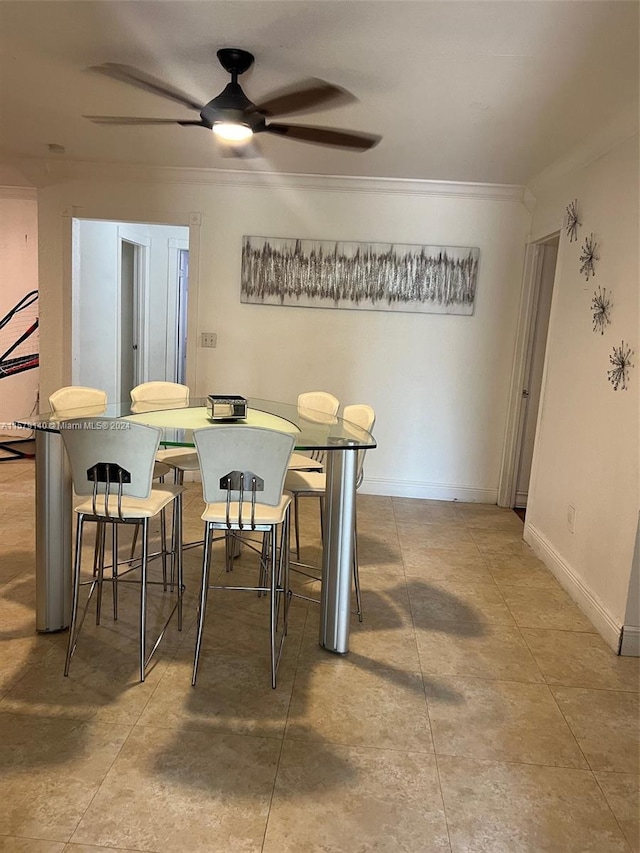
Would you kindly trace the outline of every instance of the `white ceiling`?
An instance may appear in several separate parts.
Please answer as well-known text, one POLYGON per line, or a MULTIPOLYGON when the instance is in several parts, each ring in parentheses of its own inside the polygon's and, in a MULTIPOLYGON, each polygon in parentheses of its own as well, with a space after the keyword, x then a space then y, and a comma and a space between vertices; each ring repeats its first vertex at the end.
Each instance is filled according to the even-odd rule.
POLYGON ((0 147, 4 159, 51 157, 48 144, 62 145, 66 153, 53 156, 76 160, 320 174, 451 180, 523 184, 638 101, 638 3, 633 0, 456 1, 406 0, 237 0, 228 3, 215 0, 143 0, 84 2, 4 0, 0 3, 0 147), (197 114, 162 98, 85 70, 89 66, 106 62, 126 63, 156 75, 205 103, 220 92, 229 79, 217 61, 214 51, 223 46, 243 47, 255 54, 256 63, 240 80, 248 96, 257 103, 269 92, 313 75, 347 88, 360 100, 355 104, 280 120, 374 132, 384 137, 378 146, 365 154, 332 149, 265 135, 260 137, 261 159, 222 158, 211 134, 196 127, 107 127, 90 124, 81 114, 197 118, 197 114))

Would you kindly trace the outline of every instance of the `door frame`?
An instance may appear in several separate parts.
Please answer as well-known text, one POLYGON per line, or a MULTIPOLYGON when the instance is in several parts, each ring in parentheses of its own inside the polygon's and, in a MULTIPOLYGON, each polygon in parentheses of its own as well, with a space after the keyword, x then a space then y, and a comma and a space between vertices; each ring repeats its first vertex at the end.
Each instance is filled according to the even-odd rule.
MULTIPOLYGON (((145 235, 140 234, 136 227, 126 223, 120 223, 117 228, 118 246, 117 306, 122 306, 122 244, 126 242, 136 247, 134 278, 134 311, 133 326, 138 345, 134 358, 136 384, 146 382, 149 374, 149 327, 148 322, 149 300, 149 280, 150 262, 149 251, 152 241, 145 235)), ((121 400, 127 397, 128 391, 124 392, 121 386, 122 326, 122 311, 118 310, 116 320, 116 369, 118 396, 121 400)))
MULTIPOLYGON (((167 317, 174 316, 179 316, 179 259, 181 250, 186 250, 190 252, 190 240, 171 238, 168 243, 168 279, 167 296, 167 317)), ((175 347, 166 350, 166 376, 173 375, 173 381, 177 381, 177 356, 180 349, 178 338, 180 331, 179 326, 176 333, 175 347)), ((187 356, 188 346, 188 320, 191 284, 189 280, 189 295, 187 299, 187 314, 185 318, 187 328, 184 329, 187 342, 185 349, 185 361, 187 356)))
MULTIPOLYGON (((515 504, 516 492, 525 418, 525 399, 523 395, 533 352, 534 338, 544 252, 544 244, 561 235, 561 231, 554 231, 544 236, 528 242, 525 249, 525 256, 517 333, 509 395, 507 421, 502 455, 497 502, 498 506, 512 508, 515 504)), ((545 373, 543 371, 538 418, 541 412, 544 389, 545 373)), ((559 268, 556 263, 556 277, 559 268)))
POLYGON ((189 275, 189 302, 187 310, 187 334, 186 383, 190 388, 193 395, 197 397, 196 380, 200 253, 202 213, 198 211, 185 212, 168 209, 145 211, 124 203, 116 204, 77 206, 72 204, 61 208, 62 234, 62 278, 63 326, 61 339, 63 348, 62 359, 63 369, 62 384, 73 384, 73 355, 77 340, 78 317, 75 310, 76 298, 73 273, 75 257, 79 247, 74 236, 73 219, 99 220, 133 224, 171 225, 188 227, 190 256, 189 275))

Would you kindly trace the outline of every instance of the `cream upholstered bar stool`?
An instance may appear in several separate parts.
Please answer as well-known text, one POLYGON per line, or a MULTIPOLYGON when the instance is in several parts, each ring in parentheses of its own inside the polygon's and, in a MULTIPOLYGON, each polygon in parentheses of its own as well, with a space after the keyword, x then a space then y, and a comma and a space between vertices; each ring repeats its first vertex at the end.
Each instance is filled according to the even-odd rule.
MULTIPOLYGON (((326 488, 326 476, 324 472, 318 471, 289 470, 285 482, 285 490, 292 494, 294 503, 294 513, 296 545, 296 552, 299 560, 300 547, 299 542, 299 521, 298 516, 299 498, 304 497, 320 498, 321 510, 321 528, 323 515, 323 504, 326 488)), ((375 413, 372 407, 366 404, 355 404, 344 407, 342 416, 344 421, 351 423, 363 430, 370 432, 375 424, 375 413)), ((358 618, 362 622, 362 607, 357 548, 357 514, 354 518, 353 551, 353 572, 358 618)), ((356 473, 356 489, 358 489, 363 481, 366 450, 357 450, 358 455, 356 473)), ((315 568, 302 564, 304 568, 315 568)))
MULTIPOLYGON (((59 414, 65 412, 78 416, 82 414, 91 415, 99 415, 105 411, 107 404, 107 394, 103 390, 86 386, 65 386, 52 393, 48 399, 51 412, 59 414)), ((154 479, 162 479, 171 469, 166 463, 160 463, 154 466, 154 479)))
POLYGON ((67 420, 61 426, 62 439, 70 462, 74 489, 79 501, 74 508, 77 519, 73 582, 72 612, 64 674, 68 675, 71 661, 91 598, 96 590, 96 624, 100 623, 103 585, 108 581, 112 584, 114 621, 118 619, 118 587, 120 583, 133 581, 140 584, 139 651, 140 681, 144 681, 146 668, 162 639, 173 614, 177 611, 178 630, 182 630, 182 605, 183 583, 181 539, 182 511, 182 485, 153 483, 154 464, 162 431, 158 428, 114 419, 87 417, 67 420), (173 504, 172 550, 176 557, 178 583, 176 602, 148 655, 146 638, 149 547, 149 521, 171 504, 173 504), (102 547, 97 573, 86 583, 90 585, 89 595, 82 615, 79 620, 79 599, 83 534, 86 523, 95 523, 103 528, 109 525, 113 527, 111 577, 105 577, 104 551, 102 547), (139 582, 127 576, 133 569, 119 575, 117 554, 119 526, 128 524, 140 525, 142 532, 142 553, 139 582))
MULTIPOLYGON (((75 417, 83 415, 100 415, 105 411, 107 404, 107 393, 101 389, 87 386, 64 386, 51 394, 48 399, 50 408, 53 413, 60 414, 65 412, 75 417)), ((171 469, 166 463, 156 461, 154 467, 153 478, 162 482, 171 469)), ((104 549, 104 528, 99 524, 96 533, 94 568, 97 568, 98 555, 100 548, 104 549)), ((166 525, 164 512, 161 516, 161 536, 164 543, 166 539, 166 525)), ((131 559, 133 561, 138 532, 137 526, 132 537, 131 559)), ((163 553, 163 577, 166 585, 166 555, 163 553)))
MULTIPOLYGON (((188 405, 190 393, 188 386, 178 383, 163 381, 150 381, 139 385, 131 390, 130 395, 134 411, 147 411, 153 408, 182 408, 188 405)), ((185 471, 199 471, 198 454, 190 448, 173 447, 158 451, 157 460, 173 469, 176 483, 182 484, 185 471)))
POLYGON ((107 394, 103 390, 85 386, 65 386, 52 393, 48 398, 49 406, 52 412, 59 413, 66 411, 72 412, 78 409, 90 409, 95 408, 94 414, 101 414, 105 410, 107 403, 107 394))
POLYGON ((212 427, 195 430, 193 434, 200 462, 205 508, 202 517, 205 524, 202 575, 192 682, 196 686, 209 589, 242 590, 268 594, 270 603, 271 687, 276 688, 276 676, 286 634, 290 596, 288 577, 289 561, 289 511, 291 496, 283 492, 284 481, 295 440, 290 434, 264 428, 235 425, 228 427, 212 427), (252 531, 261 533, 266 540, 260 553, 261 567, 258 586, 210 586, 212 541, 215 530, 225 537, 225 557, 228 566, 231 537, 252 531), (278 633, 281 611, 282 624, 278 633))
MULTIPOLYGON (((319 423, 330 423, 335 422, 340 403, 336 397, 328 392, 322 391, 312 391, 299 394, 297 402, 298 414, 307 420, 319 423)), ((293 452, 289 466, 289 470, 312 470, 323 471, 323 451, 313 451, 309 454, 293 452)))

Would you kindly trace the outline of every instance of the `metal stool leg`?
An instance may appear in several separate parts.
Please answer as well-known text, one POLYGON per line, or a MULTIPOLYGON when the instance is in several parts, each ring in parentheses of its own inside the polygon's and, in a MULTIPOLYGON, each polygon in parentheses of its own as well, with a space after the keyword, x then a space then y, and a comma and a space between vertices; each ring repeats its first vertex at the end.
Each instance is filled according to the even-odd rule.
POLYGON ((74 652, 77 639, 76 635, 79 597, 81 557, 81 548, 84 524, 84 516, 80 513, 77 520, 73 583, 73 592, 71 616, 71 621, 69 632, 68 644, 64 671, 64 675, 68 677, 71 659, 74 652))
POLYGON ((141 576, 140 620, 140 681, 144 683, 145 677, 146 649, 146 625, 147 593, 147 568, 148 552, 149 526, 148 519, 145 518, 142 523, 142 553, 141 576))
POLYGON ((197 633, 192 680, 192 686, 196 685, 202 641, 209 583, 211 556, 211 545, 212 529, 210 525, 205 524, 203 563, 202 581, 199 610, 198 613, 198 620, 197 633))

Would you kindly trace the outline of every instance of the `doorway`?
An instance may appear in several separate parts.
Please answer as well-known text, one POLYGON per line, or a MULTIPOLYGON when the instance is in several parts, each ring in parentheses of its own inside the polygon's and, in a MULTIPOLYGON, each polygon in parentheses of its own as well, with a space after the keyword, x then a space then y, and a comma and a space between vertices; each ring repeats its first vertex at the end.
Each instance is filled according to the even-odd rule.
POLYGON ((128 399, 130 390, 138 384, 154 380, 177 381, 186 375, 187 312, 189 227, 99 220, 73 219, 72 308, 73 325, 72 344, 72 383, 100 388, 106 391, 109 402, 128 399), (186 253, 180 264, 179 252, 186 253))
POLYGON ((498 505, 518 508, 522 518, 526 510, 540 403, 549 323, 559 244, 559 231, 528 246, 525 266, 523 295, 511 397, 512 402, 510 422, 508 426, 499 493, 498 505))

